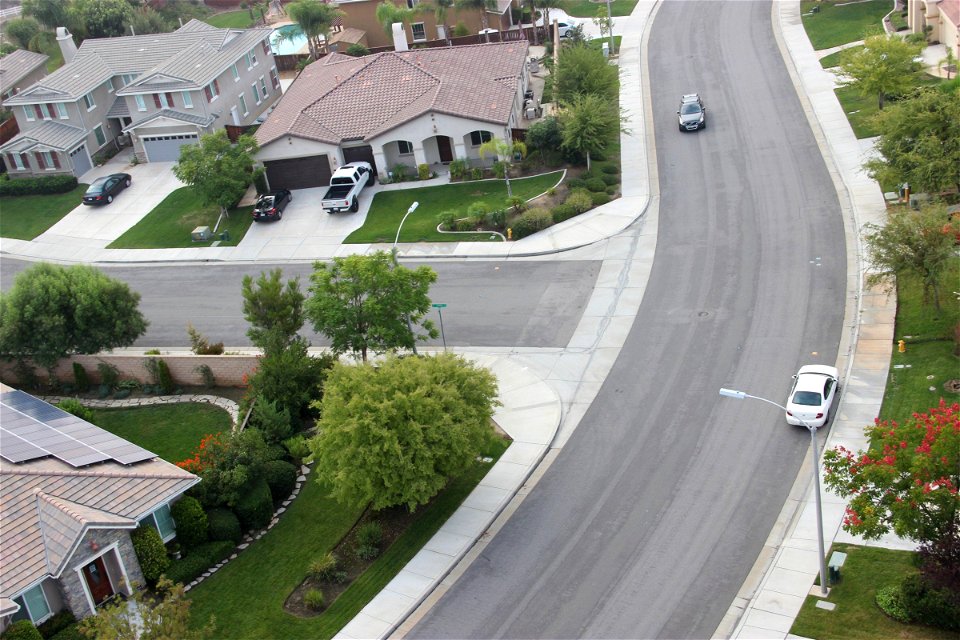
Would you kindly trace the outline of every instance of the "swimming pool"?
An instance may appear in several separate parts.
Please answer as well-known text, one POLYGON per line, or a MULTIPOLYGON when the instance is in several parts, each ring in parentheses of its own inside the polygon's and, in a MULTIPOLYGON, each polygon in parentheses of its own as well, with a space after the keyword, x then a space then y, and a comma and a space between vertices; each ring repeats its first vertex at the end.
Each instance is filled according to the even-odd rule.
POLYGON ((308 51, 307 46, 307 37, 301 33, 292 36, 292 38, 282 37, 285 34, 292 32, 298 32, 300 28, 296 25, 287 25, 274 30, 270 38, 271 47, 275 55, 289 55, 308 51))

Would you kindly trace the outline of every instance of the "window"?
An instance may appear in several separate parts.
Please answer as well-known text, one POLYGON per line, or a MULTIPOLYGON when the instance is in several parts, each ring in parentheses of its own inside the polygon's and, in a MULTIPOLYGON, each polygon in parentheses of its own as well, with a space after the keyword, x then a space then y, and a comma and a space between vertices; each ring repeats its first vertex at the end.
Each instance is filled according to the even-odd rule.
POLYGON ((413 154, 413 147, 411 142, 402 140, 398 141, 399 155, 409 155, 413 154))
POLYGON ((27 168, 25 164, 23 154, 12 153, 8 155, 12 160, 14 165, 17 170, 24 170, 27 168))
POLYGON ((96 106, 93 98, 92 93, 87 93, 89 94, 84 95, 84 102, 86 106, 88 111, 93 110, 96 106))
POLYGON ((106 142, 106 138, 103 132, 102 125, 98 124, 94 129, 95 137, 99 146, 103 146, 106 142))
POLYGON ((146 516, 138 522, 138 526, 149 526, 157 530, 164 542, 166 542, 175 537, 176 532, 174 522, 172 518, 169 505, 164 505, 146 516))
POLYGON ((59 168, 59 161, 56 155, 55 155, 49 151, 38 152, 41 168, 48 170, 54 170, 59 168))
POLYGON ((491 139, 491 135, 489 131, 474 131, 470 133, 471 139, 471 145, 476 147, 481 145, 491 139))
POLYGON ((186 108, 189 109, 193 108, 192 96, 189 91, 184 91, 181 93, 185 109, 186 108))
POLYGON ((138 111, 146 111, 146 105, 143 96, 139 94, 134 96, 138 111))
POLYGON ((263 52, 265 56, 269 56, 270 52, 270 49, 267 40, 263 40, 262 42, 261 40, 261 45, 263 52))
POLYGON ((34 624, 38 624, 50 616, 51 612, 41 585, 39 584, 24 592, 19 596, 13 599, 22 608, 12 617, 12 621, 27 619, 31 620, 34 624))
POLYGON ((253 65, 253 60, 250 52, 246 52, 248 53, 244 54, 244 59, 248 70, 252 69, 253 65))
POLYGON ((249 54, 250 58, 252 61, 252 66, 254 66, 258 65, 258 62, 255 49, 252 49, 249 54))
POLYGON ((65 103, 55 103, 58 113, 60 119, 68 119, 69 115, 65 103))
POLYGON ((122 85, 125 86, 133 82, 136 78, 136 74, 122 74, 121 77, 122 85))
POLYGON ((410 9, 414 9, 417 5, 419 2, 419 0, 407 0, 407 7, 410 9))
POLYGON ((421 41, 426 40, 425 29, 424 23, 420 22, 411 24, 411 28, 413 36, 413 41, 421 41))
POLYGON ((279 91, 281 87, 278 73, 276 67, 273 67, 270 71, 271 82, 272 82, 274 89, 279 91))
POLYGON ((238 97, 240 110, 243 116, 248 115, 249 111, 248 111, 245 99, 242 93, 238 95, 238 97))
POLYGON ((162 93, 160 94, 153 94, 155 106, 159 109, 160 108, 173 108, 174 104, 172 94, 168 93, 162 93))
POLYGON ((259 84, 262 95, 264 99, 268 97, 269 93, 265 80, 265 79, 262 75, 259 79, 259 84))
POLYGON ((109 93, 113 93, 114 89, 113 81, 112 78, 108 78, 106 82, 104 83, 109 93))
POLYGON ((28 105, 23 107, 24 112, 26 120, 31 121, 35 121, 34 110, 31 106, 28 105))
POLYGON ((258 105, 261 103, 260 93, 256 83, 251 86, 253 95, 255 103, 258 105))
POLYGON ((208 102, 212 102, 219 97, 219 86, 216 78, 212 83, 208 84, 204 89, 208 102))
POLYGON ((236 64, 234 63, 231 67, 232 74, 235 82, 240 80, 240 76, 239 71, 236 64))

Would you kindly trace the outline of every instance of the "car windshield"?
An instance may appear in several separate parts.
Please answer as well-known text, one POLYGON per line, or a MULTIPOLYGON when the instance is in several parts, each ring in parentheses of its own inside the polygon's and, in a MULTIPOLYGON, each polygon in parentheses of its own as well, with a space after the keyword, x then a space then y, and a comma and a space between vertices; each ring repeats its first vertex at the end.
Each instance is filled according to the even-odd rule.
POLYGON ((273 206, 274 200, 274 196, 266 196, 262 197, 259 203, 259 207, 264 208, 268 208, 273 206))
POLYGON ((792 402, 797 405, 812 406, 820 406, 822 403, 822 397, 820 393, 808 391, 799 391, 794 394, 792 402))
POLYGON ((681 107, 681 115, 699 114, 701 110, 699 104, 695 103, 684 103, 681 107))
POLYGON ((85 193, 100 193, 103 189, 107 180, 106 178, 100 178, 90 185, 85 193))

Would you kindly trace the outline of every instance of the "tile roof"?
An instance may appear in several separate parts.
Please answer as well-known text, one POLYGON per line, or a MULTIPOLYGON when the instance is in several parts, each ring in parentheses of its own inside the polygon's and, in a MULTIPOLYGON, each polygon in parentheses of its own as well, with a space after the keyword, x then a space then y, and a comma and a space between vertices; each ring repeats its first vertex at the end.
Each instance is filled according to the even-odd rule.
POLYGON ((330 40, 330 44, 340 42, 352 44, 359 43, 367 33, 364 30, 352 27, 346 27, 341 30, 336 32, 331 35, 330 40))
POLYGON ((263 146, 287 134, 334 144, 350 139, 370 139, 429 112, 443 113, 505 126, 509 121, 528 50, 526 40, 509 42, 379 53, 359 58, 334 53, 306 67, 283 96, 269 117, 256 133, 257 142, 263 146))
POLYGON ((216 28, 196 20, 192 20, 175 32, 110 38, 97 38, 84 40, 72 61, 10 100, 10 104, 27 103, 45 100, 76 100, 112 77, 124 74, 134 74, 140 76, 116 95, 127 95, 164 90, 179 90, 185 88, 199 88, 211 81, 244 53, 269 36, 271 29, 236 30, 216 28), (150 79, 165 80, 166 84, 149 83, 150 79), (136 88, 132 86, 145 81, 149 81, 136 88))
POLYGON ((0 148, 0 152, 5 153, 11 152, 20 153, 32 150, 36 147, 42 146, 61 151, 70 151, 85 138, 86 133, 83 129, 52 120, 47 120, 34 127, 17 135, 0 148))
POLYGON ((956 26, 960 26, 960 0, 943 0, 939 6, 941 14, 947 17, 949 21, 953 23, 956 26))
POLYGON ((0 565, 0 598, 8 599, 46 575, 58 576, 86 531, 92 528, 131 528, 142 517, 181 494, 200 480, 196 476, 158 458, 129 465, 109 461, 81 468, 75 468, 56 458, 42 458, 19 464, 0 459, 0 565))
POLYGON ((8 90, 17 86, 18 82, 48 60, 50 56, 25 50, 18 49, 0 59, 0 93, 4 93, 8 90))
POLYGON ((121 97, 117 97, 107 112, 106 117, 113 118, 130 117, 131 114, 125 98, 121 97))
POLYGON ((201 126, 209 126, 216 118, 212 115, 202 116, 197 114, 187 113, 172 109, 164 108, 147 116, 140 120, 132 123, 123 129, 124 132, 131 131, 160 118, 164 118, 201 126))

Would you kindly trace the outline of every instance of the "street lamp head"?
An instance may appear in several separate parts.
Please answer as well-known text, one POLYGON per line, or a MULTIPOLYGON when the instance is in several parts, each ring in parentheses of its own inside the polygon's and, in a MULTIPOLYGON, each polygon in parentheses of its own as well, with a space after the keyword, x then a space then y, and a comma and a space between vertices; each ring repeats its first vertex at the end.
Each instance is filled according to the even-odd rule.
POLYGON ((409 214, 416 210, 418 206, 418 201, 414 201, 410 206, 407 212, 407 214, 409 214))
POLYGON ((728 397, 740 400, 744 400, 747 396, 746 392, 724 388, 722 388, 718 391, 720 396, 728 397))

